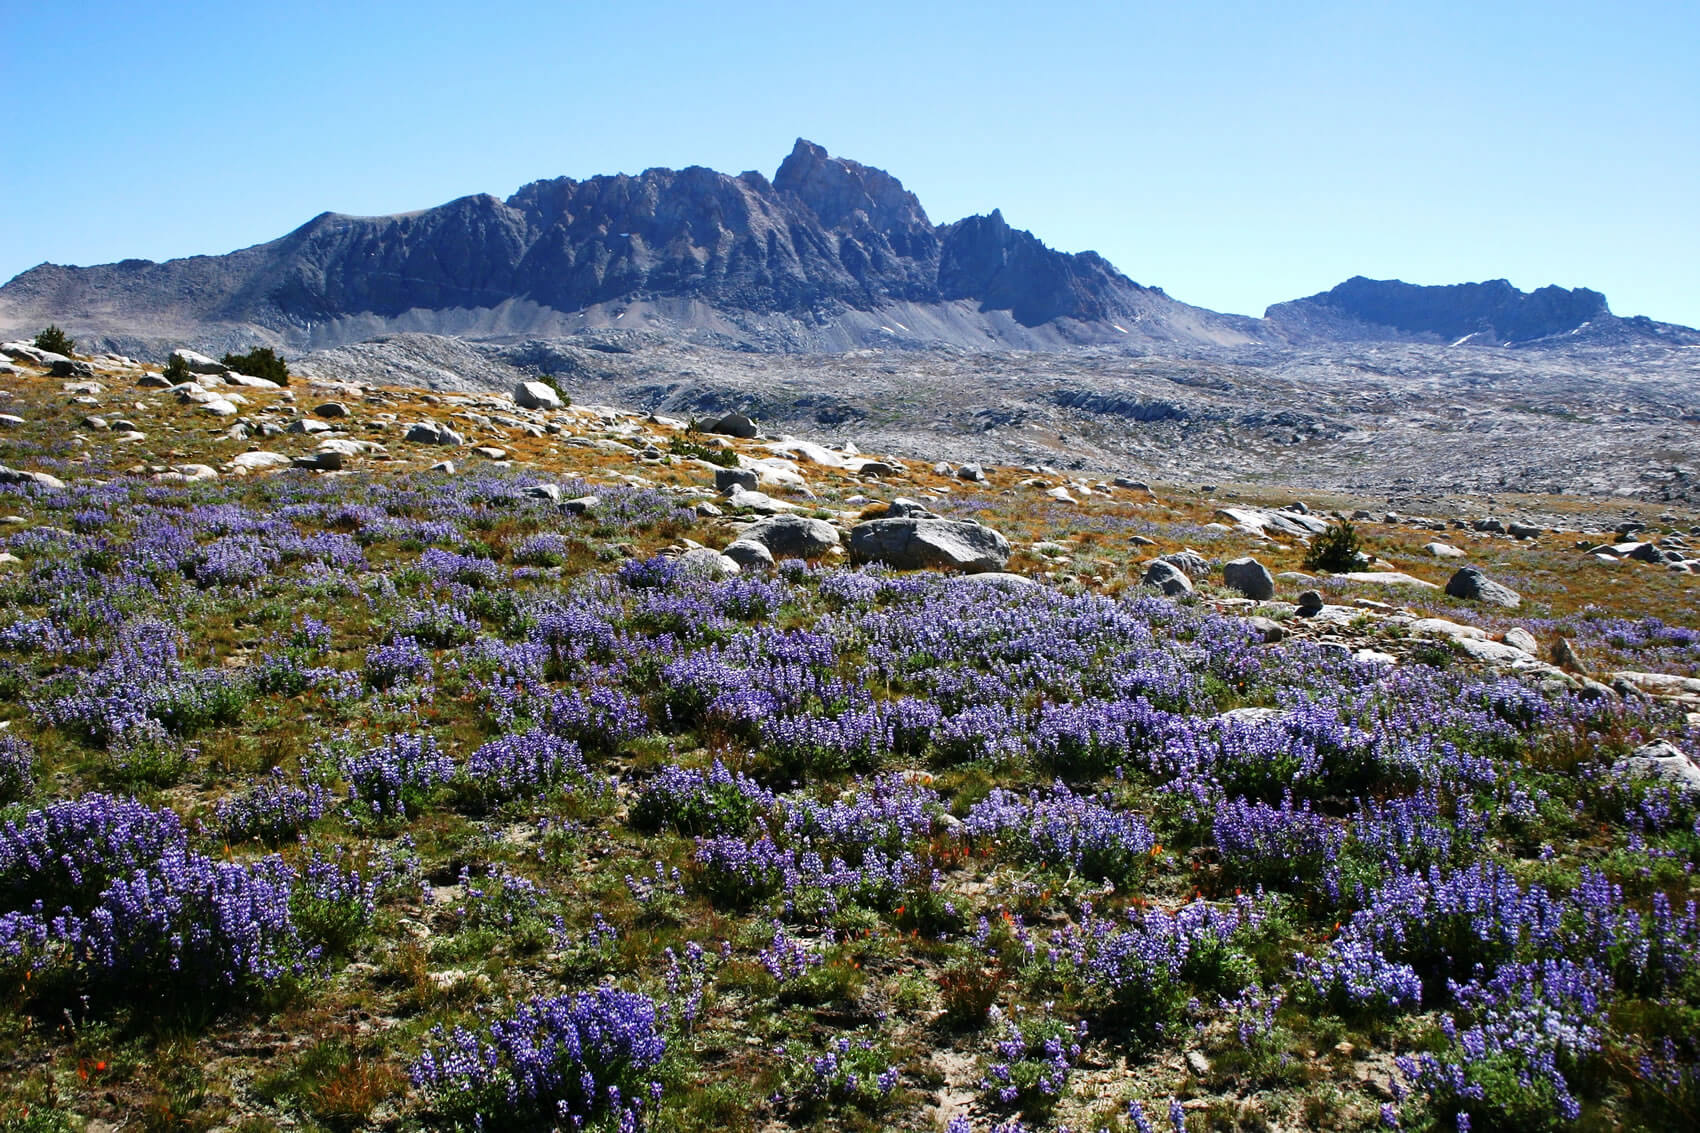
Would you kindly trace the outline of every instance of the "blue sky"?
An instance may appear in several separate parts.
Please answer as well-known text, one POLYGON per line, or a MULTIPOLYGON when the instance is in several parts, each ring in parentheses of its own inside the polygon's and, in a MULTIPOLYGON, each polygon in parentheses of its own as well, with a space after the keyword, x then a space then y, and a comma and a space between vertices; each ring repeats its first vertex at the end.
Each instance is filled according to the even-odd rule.
POLYGON ((1616 311, 1700 326, 1700 5, 1689 3, 1223 3, 1023 4, 511 3, 156 3, 0 0, 10 50, 0 103, 0 280, 45 260, 76 264, 221 252, 274 238, 324 210, 370 215, 421 208, 477 191, 505 196, 529 180, 691 165, 772 173, 798 135, 899 176, 938 222, 996 208, 1056 248, 1100 251, 1131 277, 1186 301, 1248 315, 1359 274, 1433 284, 1502 277, 1525 289, 1551 283, 1604 290, 1616 311))

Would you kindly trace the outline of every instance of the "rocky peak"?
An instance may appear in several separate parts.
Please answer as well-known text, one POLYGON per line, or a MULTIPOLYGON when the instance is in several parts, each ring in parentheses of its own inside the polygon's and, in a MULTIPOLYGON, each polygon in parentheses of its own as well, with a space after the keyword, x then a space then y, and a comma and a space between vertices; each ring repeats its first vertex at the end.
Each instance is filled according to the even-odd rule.
POLYGON ((874 229, 886 234, 933 228, 916 196, 904 188, 900 181, 886 172, 843 158, 833 158, 823 147, 800 138, 773 178, 772 187, 779 192, 794 194, 828 228, 856 228, 855 214, 863 214, 874 229))

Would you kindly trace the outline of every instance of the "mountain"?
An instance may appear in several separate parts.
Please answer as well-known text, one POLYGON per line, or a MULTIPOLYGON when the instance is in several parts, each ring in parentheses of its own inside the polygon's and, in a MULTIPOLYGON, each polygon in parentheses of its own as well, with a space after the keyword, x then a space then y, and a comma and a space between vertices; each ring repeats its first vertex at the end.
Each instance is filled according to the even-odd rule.
POLYGON ((420 212, 369 218, 325 212, 280 239, 223 255, 78 267, 41 264, 0 287, 0 335, 30 334, 52 321, 89 347, 155 358, 182 344, 213 353, 265 344, 297 354, 406 333, 511 342, 557 340, 599 330, 631 331, 757 352, 836 352, 863 347, 1053 350, 1081 346, 1123 345, 1183 352, 1219 347, 1307 347, 1382 342, 1605 348, 1700 344, 1700 332, 1612 314, 1599 292, 1546 286, 1526 295, 1504 280, 1433 287, 1355 277, 1326 292, 1270 307, 1262 320, 1223 314, 1179 302, 1159 288, 1139 285, 1095 252, 1063 253, 1008 223, 999 210, 938 226, 897 178, 799 139, 771 180, 756 171, 732 176, 700 167, 529 183, 507 199, 475 194, 420 212))
POLYGON ((214 348, 257 341, 296 349, 331 346, 404 330, 483 337, 560 335, 617 323, 723 335, 764 348, 817 350, 874 344, 1045 347, 1116 341, 1234 344, 1253 340, 1256 321, 1188 306, 1132 281, 1095 253, 1059 253, 994 212, 941 226, 932 224, 917 198, 894 177, 799 139, 771 181, 753 171, 735 177, 701 168, 533 182, 504 201, 489 195, 470 196, 420 212, 378 218, 324 213, 280 239, 221 256, 200 256, 160 263, 138 260, 85 268, 39 265, 0 288, 0 326, 23 330, 54 320, 81 337, 149 354, 184 340, 214 348))
POLYGON ((1503 279, 1441 286, 1414 285, 1397 280, 1372 280, 1358 275, 1323 293, 1269 307, 1264 320, 1272 334, 1292 343, 1364 341, 1393 341, 1488 345, 1556 344, 1565 340, 1596 345, 1622 345, 1632 341, 1660 341, 1680 345, 1700 342, 1700 335, 1691 329, 1640 318, 1623 319, 1610 313, 1605 296, 1589 289, 1546 286, 1526 294, 1503 279))

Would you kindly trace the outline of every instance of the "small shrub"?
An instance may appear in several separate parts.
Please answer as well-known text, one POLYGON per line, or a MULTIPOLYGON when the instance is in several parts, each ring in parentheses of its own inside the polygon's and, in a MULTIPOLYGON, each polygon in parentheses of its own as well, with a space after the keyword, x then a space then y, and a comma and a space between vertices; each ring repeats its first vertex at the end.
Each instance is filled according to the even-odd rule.
POLYGON ((181 384, 192 380, 193 374, 184 358, 179 354, 173 353, 163 371, 162 376, 174 384, 181 384))
POLYGON ((738 466, 738 457, 734 450, 704 445, 678 436, 671 440, 668 451, 675 456, 700 459, 722 467, 733 468, 738 466))
POLYGON ((1365 559, 1360 538, 1349 520, 1340 519, 1314 538, 1303 561, 1303 568, 1308 571, 1326 571, 1330 573, 1343 573, 1358 569, 1365 559))
POLYGON ((34 343, 35 347, 41 350, 68 356, 72 354, 75 344, 58 325, 50 325, 35 336, 34 343))
POLYGON ((223 364, 239 373, 272 381, 280 385, 288 385, 290 376, 286 362, 269 347, 260 347, 243 354, 226 353, 222 359, 223 364))

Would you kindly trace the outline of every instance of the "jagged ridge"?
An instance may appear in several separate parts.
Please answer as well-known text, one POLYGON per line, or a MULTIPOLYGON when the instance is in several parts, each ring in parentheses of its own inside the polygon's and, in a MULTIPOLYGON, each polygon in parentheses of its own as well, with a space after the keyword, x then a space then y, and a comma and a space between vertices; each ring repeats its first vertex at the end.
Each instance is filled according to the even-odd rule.
POLYGON ((63 321, 100 327, 255 327, 290 345, 326 344, 325 325, 355 320, 330 340, 350 341, 422 312, 510 310, 496 331, 561 330, 557 315, 623 302, 695 302, 718 312, 777 313, 819 325, 848 312, 874 312, 893 304, 965 304, 1027 329, 1070 319, 1108 335, 1159 314, 1145 337, 1169 337, 1168 322, 1179 324, 1181 338, 1245 337, 1234 319, 1187 307, 1130 280, 1097 254, 1067 255, 1008 225, 999 212, 938 227, 896 178, 799 139, 771 182, 753 171, 735 177, 700 168, 533 182, 504 201, 489 195, 470 196, 418 213, 380 218, 322 214, 279 240, 222 256, 202 256, 156 264, 138 260, 84 269, 41 265, 0 290, 11 312, 49 312, 63 321))

